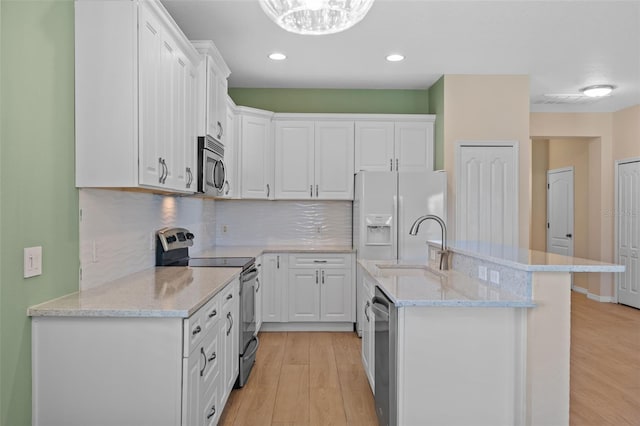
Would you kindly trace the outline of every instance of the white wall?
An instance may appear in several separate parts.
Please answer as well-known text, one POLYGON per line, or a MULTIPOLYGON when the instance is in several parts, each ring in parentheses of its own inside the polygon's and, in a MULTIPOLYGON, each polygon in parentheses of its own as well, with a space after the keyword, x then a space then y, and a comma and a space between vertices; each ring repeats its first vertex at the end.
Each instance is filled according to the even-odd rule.
POLYGON ((215 243, 215 204, 213 200, 191 197, 179 197, 158 195, 142 192, 128 192, 115 190, 79 189, 80 223, 80 264, 83 271, 79 289, 84 290, 142 270, 155 266, 155 233, 158 229, 169 226, 180 226, 191 230, 196 236, 192 250, 197 251, 210 248, 215 243))
POLYGON ((223 200, 216 202, 215 214, 217 223, 216 236, 216 245, 306 245, 323 246, 352 244, 352 201, 289 201, 223 200))

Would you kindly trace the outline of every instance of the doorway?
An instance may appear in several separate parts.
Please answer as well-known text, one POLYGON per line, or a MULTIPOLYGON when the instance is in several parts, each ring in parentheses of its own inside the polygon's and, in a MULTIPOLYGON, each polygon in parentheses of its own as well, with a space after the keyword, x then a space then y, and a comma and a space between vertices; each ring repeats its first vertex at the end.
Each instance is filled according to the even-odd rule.
POLYGON ((559 254, 567 256, 573 256, 574 248, 573 240, 574 228, 574 167, 569 167, 547 171, 547 252, 559 254))
POLYGON ((625 272, 616 274, 616 286, 618 302, 627 305, 640 309, 640 267, 638 258, 640 251, 640 159, 616 161, 616 216, 616 263, 625 265, 625 272))

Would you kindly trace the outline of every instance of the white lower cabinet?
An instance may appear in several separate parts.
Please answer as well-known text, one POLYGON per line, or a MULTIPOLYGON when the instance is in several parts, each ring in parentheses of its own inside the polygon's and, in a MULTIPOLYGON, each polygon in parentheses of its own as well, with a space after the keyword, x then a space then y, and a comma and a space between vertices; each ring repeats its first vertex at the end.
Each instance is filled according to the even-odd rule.
POLYGON ((236 379, 239 365, 238 322, 239 280, 235 279, 188 318, 172 317, 85 317, 37 316, 32 318, 33 406, 32 425, 45 425, 86 426, 98 423, 107 426, 135 425, 142 426, 176 426, 213 425, 217 423, 236 379))
POLYGON ((292 322, 320 321, 325 322, 354 322, 354 284, 352 278, 352 266, 353 258, 351 254, 291 254, 289 258, 288 301, 288 320, 292 322))
POLYGON ((288 288, 287 290, 288 274, 288 255, 281 253, 274 254, 270 253, 262 255, 262 277, 261 281, 262 295, 262 321, 266 323, 277 322, 288 322, 287 307, 288 288))
POLYGON ((375 391, 375 325, 374 316, 372 310, 372 300, 375 294, 375 284, 365 276, 362 281, 362 286, 364 303, 362 307, 364 319, 362 329, 362 359, 363 367, 367 376, 372 391, 375 391))

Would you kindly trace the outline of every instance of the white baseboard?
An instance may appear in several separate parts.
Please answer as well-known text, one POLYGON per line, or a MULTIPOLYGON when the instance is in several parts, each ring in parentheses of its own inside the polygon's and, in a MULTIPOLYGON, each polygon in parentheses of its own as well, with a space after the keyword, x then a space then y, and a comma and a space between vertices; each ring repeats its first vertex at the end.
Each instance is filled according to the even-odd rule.
POLYGON ((587 293, 587 298, 595 301, 607 303, 616 303, 616 302, 613 296, 604 296, 596 295, 591 293, 587 293))
POLYGON ((578 293, 584 294, 588 294, 588 289, 580 287, 574 286, 573 285, 572 290, 578 293))
POLYGON ((263 321, 260 331, 267 332, 307 331, 316 331, 339 332, 354 332, 354 323, 348 322, 347 323, 341 322, 336 323, 314 322, 295 322, 273 323, 264 323, 263 321))

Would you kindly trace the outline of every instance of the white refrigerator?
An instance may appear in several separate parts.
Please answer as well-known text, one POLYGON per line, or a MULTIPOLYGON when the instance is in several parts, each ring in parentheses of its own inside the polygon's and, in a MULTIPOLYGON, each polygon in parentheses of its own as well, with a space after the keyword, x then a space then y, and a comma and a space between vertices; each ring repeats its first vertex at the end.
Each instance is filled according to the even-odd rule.
POLYGON ((427 172, 364 172, 356 173, 353 212, 353 242, 358 258, 376 260, 398 260, 408 264, 426 264, 428 253, 426 240, 441 240, 441 227, 434 221, 429 220, 422 223, 417 236, 410 235, 409 231, 416 218, 430 213, 439 216, 446 222, 446 197, 447 177, 445 171, 427 172))

